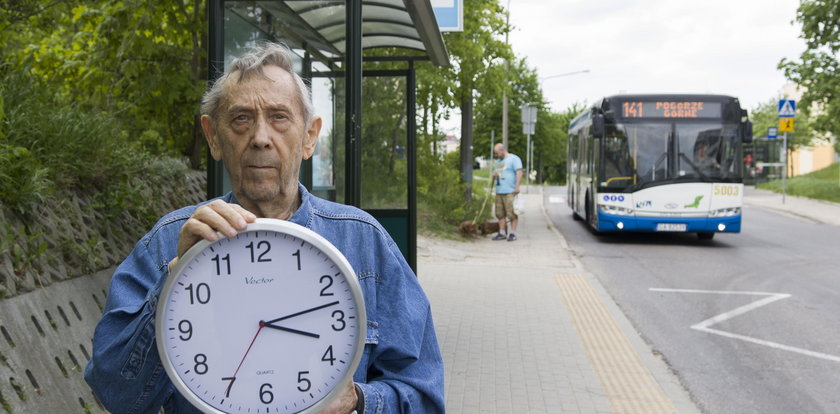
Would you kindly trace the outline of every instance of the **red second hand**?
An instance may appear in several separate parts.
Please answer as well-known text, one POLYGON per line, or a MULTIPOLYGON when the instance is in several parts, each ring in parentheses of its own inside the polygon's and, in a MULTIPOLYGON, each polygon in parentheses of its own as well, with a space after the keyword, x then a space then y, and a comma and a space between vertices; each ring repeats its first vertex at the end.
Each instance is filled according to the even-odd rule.
POLYGON ((231 381, 227 388, 226 393, 226 397, 229 397, 229 393, 232 386, 235 381, 237 375, 239 370, 244 362, 245 359, 250 351, 261 330, 265 325, 265 321, 259 321, 259 327, 251 342, 239 364, 235 372, 232 377, 223 378, 223 380, 231 380, 231 381))

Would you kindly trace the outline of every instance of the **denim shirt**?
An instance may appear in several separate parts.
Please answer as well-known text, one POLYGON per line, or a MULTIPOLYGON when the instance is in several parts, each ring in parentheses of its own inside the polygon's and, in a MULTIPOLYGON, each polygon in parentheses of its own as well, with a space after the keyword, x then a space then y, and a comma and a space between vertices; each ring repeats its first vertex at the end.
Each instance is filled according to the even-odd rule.
MULTIPOLYGON (((302 204, 289 221, 307 227, 329 240, 345 255, 357 274, 364 296, 368 321, 366 342, 360 364, 352 378, 363 392, 365 413, 427 413, 444 412, 443 362, 434 329, 430 305, 415 276, 388 233, 368 214, 356 208, 326 201, 312 195, 299 184, 302 204)), ((103 315, 95 330, 93 341, 93 354, 83 375, 107 410, 117 413, 156 413, 163 407, 166 413, 199 413, 177 390, 164 371, 156 345, 154 324, 156 304, 168 272, 168 263, 176 256, 180 228, 200 204, 175 211, 165 216, 135 246, 132 252, 117 268, 112 278, 103 315)), ((220 198, 228 203, 236 203, 232 193, 220 198)))

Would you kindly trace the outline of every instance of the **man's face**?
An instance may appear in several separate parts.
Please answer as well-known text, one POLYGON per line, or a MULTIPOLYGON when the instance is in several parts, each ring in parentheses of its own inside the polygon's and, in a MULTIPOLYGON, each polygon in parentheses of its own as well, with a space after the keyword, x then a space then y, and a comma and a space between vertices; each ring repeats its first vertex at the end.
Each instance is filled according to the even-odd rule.
POLYGON ((498 157, 499 159, 504 158, 504 150, 500 147, 494 147, 494 153, 497 159, 498 157))
POLYGON ((256 75, 244 79, 239 83, 235 82, 236 74, 230 77, 224 86, 225 94, 216 122, 212 123, 209 118, 203 117, 202 122, 214 160, 222 160, 230 176, 234 195, 243 203, 257 203, 277 201, 297 194, 297 182, 301 161, 310 157, 314 150, 321 123, 320 118, 314 118, 310 124, 306 124, 301 106, 296 97, 296 87, 291 74, 277 66, 268 66, 263 68, 267 77, 256 75))

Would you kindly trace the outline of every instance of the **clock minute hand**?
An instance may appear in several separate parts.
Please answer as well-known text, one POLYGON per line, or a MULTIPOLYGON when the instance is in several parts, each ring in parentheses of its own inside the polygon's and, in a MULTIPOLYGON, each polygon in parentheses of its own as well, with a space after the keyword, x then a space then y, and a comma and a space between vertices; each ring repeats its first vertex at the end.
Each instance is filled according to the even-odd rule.
POLYGON ((299 316, 304 314, 322 309, 333 306, 339 304, 339 301, 336 301, 318 306, 298 312, 278 318, 264 322, 268 325, 284 320, 299 316))

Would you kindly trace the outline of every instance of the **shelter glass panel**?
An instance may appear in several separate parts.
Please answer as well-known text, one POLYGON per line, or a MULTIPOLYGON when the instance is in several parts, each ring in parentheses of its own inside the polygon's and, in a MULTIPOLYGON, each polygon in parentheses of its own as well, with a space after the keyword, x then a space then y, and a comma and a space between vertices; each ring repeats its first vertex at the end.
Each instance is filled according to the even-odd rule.
POLYGON ((362 137, 361 207, 365 209, 408 209, 408 194, 407 181, 408 177, 407 158, 406 81, 404 77, 364 77, 363 88, 365 95, 363 102, 362 137))
MULTIPOLYGON (((344 49, 343 40, 326 42, 311 26, 337 21, 341 22, 339 27, 344 30, 343 22, 345 10, 343 2, 329 1, 282 2, 278 1, 227 1, 223 3, 224 17, 224 64, 226 68, 234 59, 261 42, 268 41, 286 44, 295 53, 294 70, 310 83, 315 115, 322 117, 322 127, 315 153, 310 161, 304 163, 301 173, 301 180, 315 194, 323 198, 343 202, 343 188, 337 190, 337 184, 344 184, 337 171, 343 175, 344 119, 345 105, 343 72, 334 72, 344 65, 338 51, 344 49)), ((223 192, 230 191, 229 179, 225 171, 223 179, 223 192)))

